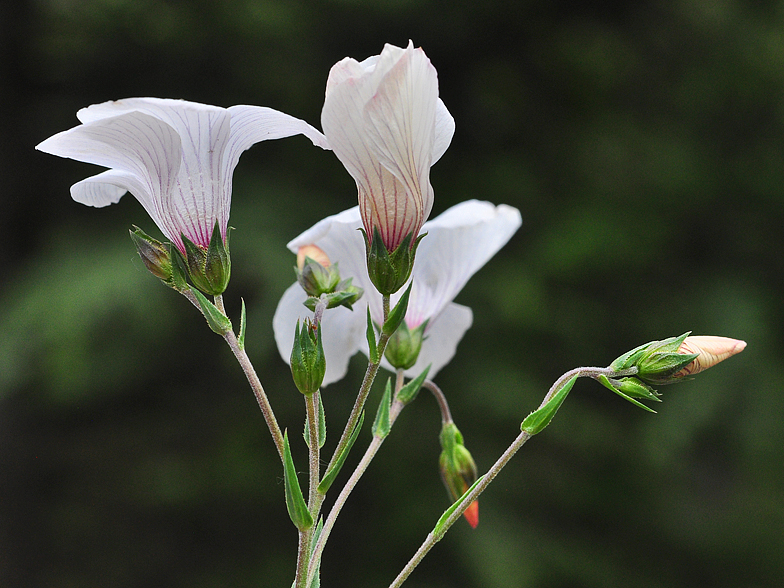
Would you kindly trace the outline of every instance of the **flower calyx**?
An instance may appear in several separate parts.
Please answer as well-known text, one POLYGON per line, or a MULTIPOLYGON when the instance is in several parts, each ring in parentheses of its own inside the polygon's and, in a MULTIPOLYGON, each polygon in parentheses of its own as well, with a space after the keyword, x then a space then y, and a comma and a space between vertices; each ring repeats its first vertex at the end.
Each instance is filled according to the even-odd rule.
POLYGON ((414 263, 417 248, 421 240, 426 234, 422 234, 415 239, 413 233, 409 233, 393 251, 389 252, 382 238, 381 233, 378 227, 374 227, 372 239, 370 239, 365 231, 361 229, 365 242, 368 274, 372 283, 382 295, 388 296, 398 291, 409 279, 414 263))
MULTIPOLYGON (((470 453, 464 445, 463 437, 453 421, 446 421, 443 425, 439 438, 442 449, 439 459, 439 467, 442 480, 452 501, 457 501, 471 486, 477 479, 477 467, 470 453)), ((478 525, 478 501, 473 501, 464 512, 464 516, 473 529, 478 525)))
POLYGON ((323 381, 326 370, 326 363, 321 334, 321 326, 313 323, 307 317, 301 325, 298 320, 296 325, 294 340, 290 361, 293 380, 299 391, 304 395, 309 396, 318 391, 323 381))
POLYGON ((218 223, 216 221, 209 244, 206 248, 194 243, 183 234, 181 236, 185 250, 185 259, 188 273, 194 286, 206 294, 215 296, 221 294, 226 290, 230 278, 231 266, 229 251, 229 229, 227 229, 225 243, 218 223))
POLYGON ((414 366, 419 356, 424 338, 424 334, 428 321, 422 323, 413 329, 409 329, 404 319, 388 340, 384 355, 387 360, 395 369, 400 369, 407 370, 414 366))

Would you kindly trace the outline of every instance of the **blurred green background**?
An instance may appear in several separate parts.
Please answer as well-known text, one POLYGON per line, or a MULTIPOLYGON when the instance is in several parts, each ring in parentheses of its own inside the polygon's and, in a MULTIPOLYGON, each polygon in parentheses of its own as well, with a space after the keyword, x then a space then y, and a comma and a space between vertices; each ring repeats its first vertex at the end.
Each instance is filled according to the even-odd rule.
MULTIPOLYGON (((249 388, 228 349, 187 302, 146 273, 127 234, 131 223, 160 235, 133 197, 100 211, 73 203, 68 186, 101 169, 35 152, 34 144, 77 123, 75 112, 85 105, 136 95, 181 98, 225 106, 246 103, 274 107, 318 125, 326 75, 336 60, 378 54, 385 43, 422 45, 438 71, 441 96, 457 122, 454 143, 433 170, 434 214, 471 197, 519 207, 525 222, 513 239, 468 285, 456 300, 474 308, 475 323, 438 379, 481 470, 487 468, 518 433, 520 423, 561 373, 579 365, 604 365, 635 345, 688 331, 746 339, 747 351, 692 382, 667 388, 658 415, 647 414, 590 382, 579 382, 549 429, 524 448, 481 499, 479 528, 457 524, 406 583, 412 588, 772 587, 784 585, 784 403, 782 380, 784 255, 784 2, 713 0, 610 2, 411 0, 17 0, 0 6, 0 164, 3 248, 0 284, 0 585, 8 588, 289 586, 294 574, 296 535, 283 508, 282 470, 249 388)), ((355 204, 355 185, 336 158, 300 137, 257 145, 243 156, 235 174, 232 226, 233 277, 225 299, 233 317, 243 296, 249 308, 248 348, 282 424, 299 440, 304 404, 273 344, 271 320, 278 298, 294 278, 285 242, 321 218, 355 204)), ((437 472, 439 416, 435 403, 424 393, 404 414, 340 518, 324 555, 323 586, 387 587, 449 503, 437 472)), ((347 378, 325 390, 330 449, 334 444, 364 370, 358 355, 347 378)), ((304 465, 304 444, 294 443, 295 458, 304 465)), ((378 403, 380 380, 369 402, 378 403)))

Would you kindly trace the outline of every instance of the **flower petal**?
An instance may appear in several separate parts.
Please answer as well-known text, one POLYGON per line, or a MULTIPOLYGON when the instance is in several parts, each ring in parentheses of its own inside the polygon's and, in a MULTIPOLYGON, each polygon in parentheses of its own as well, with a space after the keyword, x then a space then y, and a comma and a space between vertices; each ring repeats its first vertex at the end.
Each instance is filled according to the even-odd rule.
POLYGON ((197 244, 206 248, 217 220, 224 237, 230 208, 231 192, 223 189, 223 155, 229 139, 230 117, 228 110, 220 107, 181 100, 150 98, 129 98, 90 106, 77 112, 77 117, 84 123, 97 122, 118 114, 142 113, 153 117, 174 128, 181 141, 181 162, 176 180, 171 190, 162 192, 160 199, 154 199, 158 212, 153 218, 159 218, 161 230, 182 250, 181 233, 197 244))
MULTIPOLYGON (((438 320, 428 327, 426 337, 423 342, 420 354, 414 366, 404 372, 409 379, 418 376, 427 366, 432 365, 427 377, 432 380, 440 370, 448 364, 455 355, 457 346, 467 330, 472 326, 473 314, 470 308, 451 302, 442 312, 438 320)), ((394 371, 385 359, 382 359, 382 366, 389 370, 394 371)), ((360 348, 367 356, 367 348, 366 343, 360 348)))
POLYGON ((482 267, 511 237, 521 225, 522 221, 518 209, 504 205, 495 206, 488 202, 470 200, 452 207, 434 219, 425 223, 422 230, 428 234, 420 243, 412 275, 414 285, 406 318, 407 324, 412 328, 429 318, 434 322, 438 315, 465 285, 472 275, 482 267))
POLYGON ((455 122, 442 100, 439 97, 437 106, 435 122, 435 138, 433 148, 433 155, 431 165, 435 164, 442 156, 450 144, 455 131, 455 122))
POLYGON ((73 185, 70 190, 73 200, 82 204, 95 207, 104 207, 117 202, 127 192, 137 193, 144 191, 144 186, 139 183, 138 178, 131 174, 116 170, 108 170, 102 173, 85 179, 73 185))
MULTIPOLYGON (((167 194, 176 182, 181 160, 181 141, 174 128, 161 120, 140 112, 130 112, 107 118, 97 118, 77 127, 57 134, 39 144, 36 148, 47 153, 111 168, 122 173, 110 177, 113 184, 130 190, 149 212, 167 236, 172 238, 160 223, 163 215, 160 202, 163 194, 167 194), (121 176, 123 184, 115 183, 121 176)), ((77 188, 76 193, 92 200, 91 205, 104 206, 119 198, 115 192, 102 190, 92 191, 77 188)), ((102 174, 96 177, 110 178, 102 174)))
MULTIPOLYGON (((357 310, 351 311, 342 306, 325 312, 321 323, 323 343, 327 367, 322 387, 342 379, 347 372, 350 358, 358 351, 359 342, 364 339, 363 335, 366 325, 365 313, 357 310)), ((312 318, 312 313, 302 304, 308 297, 297 282, 288 288, 279 302, 273 318, 273 328, 277 346, 282 358, 289 364, 294 338, 294 330, 298 319, 312 318)))

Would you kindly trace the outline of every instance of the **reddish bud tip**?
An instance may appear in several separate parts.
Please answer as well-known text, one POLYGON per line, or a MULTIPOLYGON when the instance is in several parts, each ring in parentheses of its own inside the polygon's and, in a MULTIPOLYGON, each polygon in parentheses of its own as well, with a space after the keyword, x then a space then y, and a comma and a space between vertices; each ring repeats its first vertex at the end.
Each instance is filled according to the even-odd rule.
POLYGON ((463 514, 465 518, 468 522, 472 528, 476 528, 478 524, 479 520, 478 509, 478 501, 474 500, 464 512, 463 514))

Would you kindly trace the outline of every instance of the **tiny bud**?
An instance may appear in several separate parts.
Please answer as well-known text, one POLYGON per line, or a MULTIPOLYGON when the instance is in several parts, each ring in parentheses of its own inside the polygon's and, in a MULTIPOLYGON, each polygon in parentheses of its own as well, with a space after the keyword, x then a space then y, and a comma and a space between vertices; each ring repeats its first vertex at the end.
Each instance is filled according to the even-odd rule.
POLYGON ((301 326, 298 320, 295 330, 295 337, 290 360, 292 375, 296 386, 302 394, 309 396, 318 391, 322 383, 326 370, 326 362, 322 342, 320 325, 313 325, 308 318, 301 326))
MULTIPOLYGON (((457 501, 470 487, 477 480, 477 470, 476 465, 470 453, 464 445, 462 435, 454 423, 450 421, 444 424, 439 437, 442 448, 442 452, 439 459, 440 475, 452 501, 457 501)), ((478 501, 473 501, 463 513, 465 518, 474 529, 478 523, 478 501)))
POLYGON ((337 264, 331 264, 329 258, 321 249, 314 245, 302 246, 298 251, 296 272, 298 282, 309 296, 317 298, 324 294, 333 293, 340 283, 340 274, 337 264))
POLYGON ((688 336, 681 344, 678 349, 679 354, 697 354, 696 358, 671 377, 679 378, 699 373, 744 350, 747 342, 740 340, 717 336, 688 336))
POLYGON ((149 271, 168 285, 172 286, 172 262, 169 253, 169 248, 159 241, 151 237, 139 228, 134 226, 134 229, 130 231, 130 235, 144 264, 149 271))
POLYGON ((413 329, 409 329, 404 319, 390 337, 385 350, 385 357, 395 369, 402 369, 406 370, 414 366, 418 358, 424 338, 424 332, 428 321, 426 321, 413 329))

